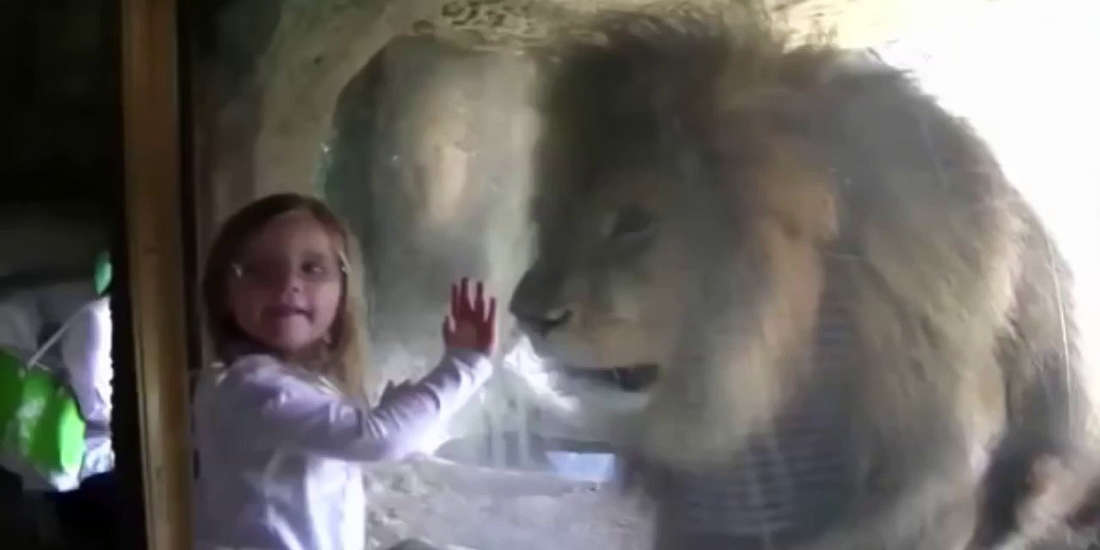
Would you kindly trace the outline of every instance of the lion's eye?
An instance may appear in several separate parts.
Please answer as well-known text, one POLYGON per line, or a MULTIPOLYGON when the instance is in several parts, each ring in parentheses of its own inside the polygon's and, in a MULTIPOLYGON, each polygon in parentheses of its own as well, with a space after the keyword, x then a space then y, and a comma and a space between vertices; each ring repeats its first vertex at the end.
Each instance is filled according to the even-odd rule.
POLYGON ((648 212, 636 206, 630 206, 621 209, 617 214, 608 236, 614 239, 638 236, 648 234, 654 226, 654 217, 648 212))

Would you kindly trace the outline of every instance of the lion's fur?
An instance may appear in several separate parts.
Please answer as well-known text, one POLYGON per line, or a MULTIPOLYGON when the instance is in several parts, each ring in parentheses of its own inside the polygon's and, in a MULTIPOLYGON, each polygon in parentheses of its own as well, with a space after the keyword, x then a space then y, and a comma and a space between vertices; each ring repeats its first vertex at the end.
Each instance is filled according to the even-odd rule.
POLYGON ((605 367, 648 359, 662 364, 662 374, 641 414, 643 453, 671 468, 708 469, 727 463, 749 435, 765 430, 779 412, 827 382, 841 390, 850 460, 859 494, 847 519, 800 548, 957 548, 979 531, 975 545, 995 545, 1020 528, 1017 508, 1026 498, 1030 465, 1044 455, 1072 462, 1087 441, 1084 429, 1092 409, 1080 388, 1066 270, 1038 220, 1005 178, 985 144, 898 71, 822 46, 790 50, 770 33, 701 22, 630 15, 612 17, 597 26, 601 40, 576 42, 556 51, 542 103, 547 122, 539 151, 541 195, 535 205, 540 258, 516 291, 512 309, 522 318, 571 314, 539 339, 543 354, 565 360, 581 357, 605 367), (660 236, 649 255, 606 253, 588 222, 634 197, 657 213, 660 236), (840 292, 857 341, 849 363, 825 381, 811 357, 819 310, 826 286, 840 292), (652 321, 651 300, 664 306, 675 321, 652 321), (680 328, 674 337, 652 333, 653 327, 680 328), (1005 513, 989 503, 1001 497, 1012 499, 1005 513), (651 357, 633 357, 633 349, 652 350, 651 357))

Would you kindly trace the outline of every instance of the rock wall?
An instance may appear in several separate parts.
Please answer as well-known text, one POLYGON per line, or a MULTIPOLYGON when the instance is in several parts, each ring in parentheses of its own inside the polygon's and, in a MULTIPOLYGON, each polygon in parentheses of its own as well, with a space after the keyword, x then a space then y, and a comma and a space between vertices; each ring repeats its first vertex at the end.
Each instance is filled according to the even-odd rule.
POLYGON ((530 189, 529 162, 538 123, 530 100, 535 74, 531 61, 522 55, 468 52, 428 38, 404 38, 393 41, 354 78, 342 93, 319 173, 323 196, 351 223, 362 244, 367 271, 372 367, 387 378, 413 376, 429 369, 442 351, 439 324, 447 306, 449 283, 463 276, 483 279, 498 299, 504 348, 512 325, 505 306, 529 259, 531 228, 526 215, 530 189))

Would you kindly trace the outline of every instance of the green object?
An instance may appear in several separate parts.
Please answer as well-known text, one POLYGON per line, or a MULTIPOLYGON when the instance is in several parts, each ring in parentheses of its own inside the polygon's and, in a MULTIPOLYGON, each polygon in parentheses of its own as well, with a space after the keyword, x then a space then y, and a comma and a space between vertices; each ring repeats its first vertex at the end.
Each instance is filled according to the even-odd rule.
POLYGON ((95 290, 98 295, 104 294, 109 287, 113 274, 113 270, 108 251, 103 251, 96 256, 94 271, 94 282, 95 290))
POLYGON ((43 474, 60 473, 75 475, 81 466, 85 449, 85 424, 73 394, 52 373, 40 368, 27 368, 23 360, 11 351, 0 348, 0 449, 23 458, 43 474))

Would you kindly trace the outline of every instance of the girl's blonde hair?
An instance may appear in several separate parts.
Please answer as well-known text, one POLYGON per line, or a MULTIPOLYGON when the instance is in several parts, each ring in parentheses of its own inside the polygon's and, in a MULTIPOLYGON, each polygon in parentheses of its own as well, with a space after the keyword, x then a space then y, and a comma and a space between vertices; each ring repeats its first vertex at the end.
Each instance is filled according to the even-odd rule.
POLYGON ((302 210, 309 213, 324 227, 336 244, 343 271, 341 302, 330 330, 331 339, 310 367, 329 376, 349 395, 363 396, 365 392, 365 372, 366 350, 364 331, 363 267, 356 239, 344 223, 320 199, 289 193, 268 196, 255 201, 238 211, 223 224, 209 252, 202 280, 202 293, 207 325, 217 359, 229 365, 240 355, 255 348, 255 342, 239 327, 228 306, 228 280, 246 242, 271 220, 285 213, 302 210))

